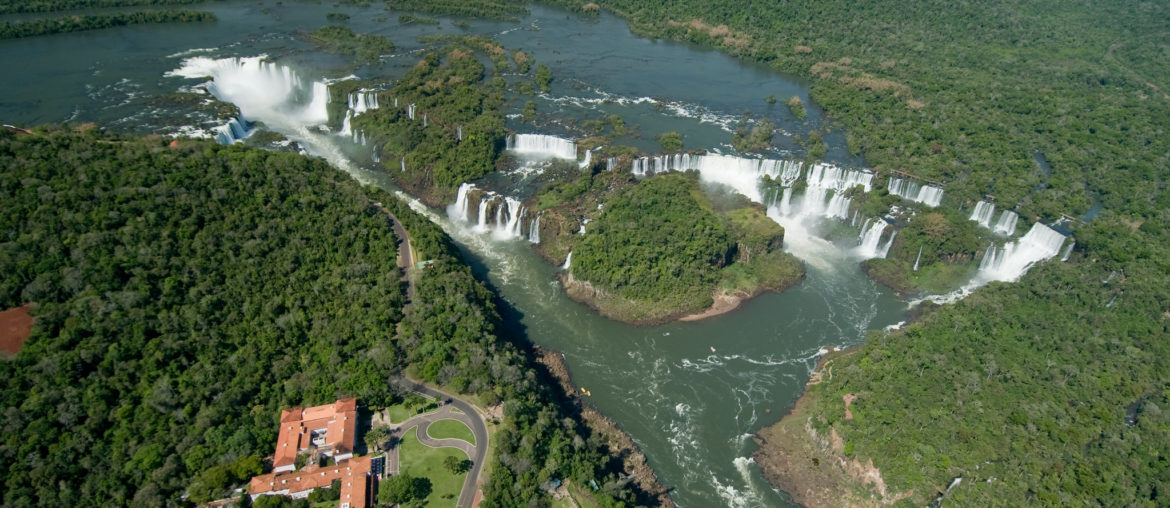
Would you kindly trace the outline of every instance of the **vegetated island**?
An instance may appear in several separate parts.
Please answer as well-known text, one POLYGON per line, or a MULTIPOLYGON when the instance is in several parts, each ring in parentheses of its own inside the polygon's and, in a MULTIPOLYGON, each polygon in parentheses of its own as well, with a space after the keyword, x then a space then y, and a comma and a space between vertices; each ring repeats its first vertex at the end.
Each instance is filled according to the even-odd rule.
POLYGON ((738 307, 741 301, 767 290, 780 291, 802 280, 804 265, 782 250, 784 230, 757 207, 729 196, 726 203, 718 203, 704 195, 695 174, 672 173, 654 176, 614 193, 597 219, 585 225, 585 233, 574 241, 568 268, 562 279, 569 297, 593 307, 605 317, 633 324, 653 324, 679 319, 699 319, 722 314, 738 307))
POLYGON ((0 39, 10 39, 108 28, 128 25, 158 23, 195 23, 216 21, 216 16, 209 12, 185 10, 166 10, 162 11, 146 11, 106 15, 89 15, 73 16, 51 19, 41 19, 0 25, 0 39))
POLYGON ((336 25, 327 25, 307 33, 307 38, 327 51, 351 57, 361 63, 370 63, 377 62, 381 56, 393 52, 395 46, 387 37, 371 34, 358 34, 348 27, 336 25))

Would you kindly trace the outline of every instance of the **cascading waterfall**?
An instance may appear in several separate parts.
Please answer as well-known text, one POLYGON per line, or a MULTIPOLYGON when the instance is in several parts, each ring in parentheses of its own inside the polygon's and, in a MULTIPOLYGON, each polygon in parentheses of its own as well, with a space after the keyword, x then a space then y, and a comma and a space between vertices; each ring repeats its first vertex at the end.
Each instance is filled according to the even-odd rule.
POLYGON ((427 116, 425 113, 423 116, 423 126, 425 129, 428 125, 428 121, 427 116))
POLYGON ((528 235, 528 239, 530 243, 539 244, 540 242, 540 221, 542 213, 536 216, 531 223, 528 235))
POLYGON ((1058 255, 1066 237, 1041 223, 1035 223, 1026 235, 1014 242, 1006 244, 1000 249, 993 244, 989 246, 980 264, 978 277, 988 281, 994 280, 1014 282, 1034 264, 1058 255))
POLYGON ((996 233, 1007 236, 1012 236, 1015 232, 1018 220, 1018 215, 1016 212, 1005 210, 1001 214, 993 230, 996 233))
MULTIPOLYGON (((359 91, 350 93, 347 97, 347 106, 346 115, 343 120, 341 128, 337 135, 346 136, 353 138, 354 132, 352 128, 352 119, 370 110, 379 108, 377 92, 370 90, 361 90, 359 91)), ((359 141, 359 138, 354 138, 355 143, 359 141)))
POLYGON ((408 112, 408 117, 411 121, 415 120, 415 104, 411 102, 408 106, 407 114, 408 112))
POLYGON ((571 258, 572 252, 570 251, 566 257, 566 259, 562 267, 563 269, 568 270, 570 269, 571 263, 571 258))
POLYGON ((463 135, 462 126, 460 125, 458 126, 457 127, 457 140, 461 142, 463 141, 463 135))
MULTIPOLYGON (((871 219, 867 219, 858 238, 859 245, 857 251, 862 257, 867 259, 871 258, 884 257, 883 250, 881 243, 881 237, 888 225, 885 220, 879 219, 875 220, 871 219)), ((884 250, 888 251, 888 244, 884 250)))
POLYGON ((606 171, 613 171, 617 166, 617 157, 609 157, 606 161, 606 171))
POLYGON ((1071 253, 1076 244, 1075 240, 1068 245, 1067 245, 1061 257, 1061 262, 1067 262, 1071 255, 1071 253))
POLYGON ((299 76, 289 67, 266 61, 265 55, 256 57, 214 59, 207 57, 193 57, 185 59, 180 68, 166 74, 170 76, 194 79, 210 77, 210 81, 204 85, 207 91, 220 100, 233 103, 240 109, 240 116, 217 130, 216 137, 220 143, 229 144, 249 134, 248 126, 253 122, 262 119, 267 123, 275 121, 297 126, 318 125, 328 121, 329 94, 327 85, 322 82, 312 82, 306 85, 299 76))
POLYGON ((975 221, 985 228, 991 229, 991 223, 995 210, 995 204, 985 201, 979 201, 976 205, 970 217, 970 220, 975 221))
POLYGON ((917 272, 919 268, 919 265, 923 249, 923 247, 920 247, 920 249, 916 258, 916 260, 913 267, 913 272, 917 272))
POLYGON ((405 159, 403 156, 400 161, 400 172, 404 172, 406 171, 405 164, 405 159))
POLYGON ((564 159, 577 160, 577 147, 574 141, 549 135, 537 134, 515 134, 507 137, 507 149, 518 153, 539 156, 546 156, 564 159))
POLYGON ((924 185, 909 179, 890 177, 888 186, 890 193, 906 199, 933 207, 939 206, 944 192, 942 188, 928 184, 924 185))
POLYGON ((225 145, 229 145, 242 140, 251 134, 251 124, 241 118, 237 117, 232 119, 224 125, 216 128, 216 139, 218 143, 225 145))
POLYGON ((588 168, 591 163, 591 158, 592 150, 585 150, 585 156, 583 161, 578 164, 581 169, 588 168))
POLYGON ((475 228, 482 232, 491 232, 494 238, 500 240, 516 238, 524 238, 533 243, 539 243, 539 215, 530 219, 527 208, 517 199, 477 188, 474 184, 464 183, 458 189, 456 201, 447 208, 448 218, 466 223, 476 222, 475 228), (475 216, 472 217, 472 206, 476 207, 475 216))

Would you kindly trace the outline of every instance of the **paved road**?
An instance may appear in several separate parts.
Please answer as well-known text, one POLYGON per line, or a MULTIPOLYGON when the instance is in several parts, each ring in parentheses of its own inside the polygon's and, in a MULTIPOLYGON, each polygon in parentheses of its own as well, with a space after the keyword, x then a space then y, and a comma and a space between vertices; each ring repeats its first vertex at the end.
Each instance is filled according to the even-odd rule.
POLYGON ((414 294, 414 285, 408 274, 411 269, 415 266, 416 260, 415 256, 409 235, 395 215, 387 209, 379 202, 375 202, 370 204, 383 213, 390 219, 393 231, 400 241, 399 246, 399 251, 397 257, 397 264, 402 269, 403 279, 408 282, 407 291, 407 302, 412 301, 414 294))
POLYGON ((450 404, 442 404, 439 411, 416 416, 409 419, 401 425, 391 427, 405 432, 412 427, 418 426, 417 436, 423 444, 431 447, 452 446, 463 450, 473 463, 467 475, 456 506, 460 508, 470 508, 475 497, 478 481, 485 460, 488 447, 488 435, 485 422, 474 406, 467 402, 452 395, 403 379, 392 379, 391 382, 400 388, 417 392, 436 398, 440 402, 451 400, 450 404), (467 424, 472 431, 476 442, 474 446, 460 439, 434 439, 425 433, 430 424, 441 419, 455 419, 467 424), (452 406, 463 413, 458 413, 451 411, 452 406))
MULTIPOLYGON (((472 461, 457 503, 457 508, 471 508, 476 495, 478 482, 486 457, 488 446, 488 436, 485 422, 475 406, 453 395, 401 378, 393 378, 388 381, 402 389, 418 392, 432 397, 440 402, 441 407, 439 411, 413 417, 399 425, 391 425, 392 431, 396 433, 400 430, 404 433, 412 427, 418 427, 416 434, 421 444, 433 447, 452 446, 464 451, 472 461), (426 432, 430 424, 441 419, 454 419, 463 422, 472 430, 476 442, 473 446, 464 441, 456 439, 432 439, 426 432), (459 409, 462 414, 451 411, 451 407, 459 409), (449 399, 451 404, 441 404, 449 399)), ((414 267, 416 262, 409 235, 398 219, 380 203, 370 203, 391 220, 394 232, 401 240, 399 247, 398 262, 408 283, 407 302, 414 302, 414 283, 407 275, 408 271, 414 267)), ((398 467, 397 446, 388 458, 387 472, 397 473, 398 467)))

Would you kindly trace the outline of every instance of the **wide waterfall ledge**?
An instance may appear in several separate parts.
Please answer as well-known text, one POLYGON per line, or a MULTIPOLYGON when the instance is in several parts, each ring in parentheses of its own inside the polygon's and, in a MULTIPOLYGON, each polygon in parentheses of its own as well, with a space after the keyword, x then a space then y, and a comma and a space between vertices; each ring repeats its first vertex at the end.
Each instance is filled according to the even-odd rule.
POLYGON ((574 141, 550 135, 538 134, 515 134, 507 137, 506 142, 507 150, 526 155, 537 157, 548 157, 572 160, 577 160, 577 146, 574 141))

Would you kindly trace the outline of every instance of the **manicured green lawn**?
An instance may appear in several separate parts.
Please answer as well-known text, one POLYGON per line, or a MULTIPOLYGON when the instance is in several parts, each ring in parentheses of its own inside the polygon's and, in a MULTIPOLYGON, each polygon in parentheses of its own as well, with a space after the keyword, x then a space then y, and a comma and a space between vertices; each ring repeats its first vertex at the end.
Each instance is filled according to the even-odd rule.
POLYGON ((463 440, 473 445, 476 444, 473 433, 467 425, 460 421, 451 419, 444 419, 431 424, 428 428, 427 432, 430 437, 434 439, 440 439, 451 438, 463 440))
POLYGON ((426 507, 445 508, 453 506, 459 495, 466 473, 452 474, 442 465, 445 457, 452 456, 460 460, 468 459, 467 455, 455 448, 432 448, 424 446, 418 441, 416 433, 417 427, 407 432, 399 445, 400 471, 418 478, 426 478, 431 481, 432 492, 420 506, 426 507))
POLYGON ((416 414, 417 413, 413 410, 400 403, 388 407, 387 412, 392 423, 398 424, 402 423, 407 419, 416 414))

